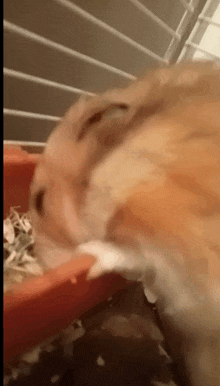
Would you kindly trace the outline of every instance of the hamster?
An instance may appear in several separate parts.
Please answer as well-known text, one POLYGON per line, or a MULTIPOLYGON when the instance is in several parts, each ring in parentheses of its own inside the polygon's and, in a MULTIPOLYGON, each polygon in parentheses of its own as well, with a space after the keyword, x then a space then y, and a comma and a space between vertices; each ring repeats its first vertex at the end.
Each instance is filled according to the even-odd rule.
POLYGON ((92 278, 114 270, 130 279, 142 281, 146 295, 150 301, 155 302, 164 323, 179 333, 181 345, 192 386, 220 386, 220 380, 220 82, 220 69, 215 62, 181 62, 170 67, 147 72, 144 78, 123 89, 116 89, 87 100, 81 99, 70 109, 49 137, 45 151, 36 169, 31 189, 30 210, 36 237, 36 250, 48 268, 53 268, 71 259, 71 251, 76 248, 84 252, 93 254, 97 259, 88 276, 92 278), (63 261, 59 261, 61 249, 63 261))

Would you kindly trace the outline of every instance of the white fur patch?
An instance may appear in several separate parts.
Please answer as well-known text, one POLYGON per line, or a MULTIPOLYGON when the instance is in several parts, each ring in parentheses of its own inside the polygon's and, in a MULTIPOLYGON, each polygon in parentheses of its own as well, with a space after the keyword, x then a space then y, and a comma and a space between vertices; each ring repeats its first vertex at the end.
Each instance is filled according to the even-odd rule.
POLYGON ((149 303, 153 304, 156 303, 157 299, 157 295, 152 291, 144 284, 144 293, 149 303))
POLYGON ((91 254, 95 256, 97 260, 90 270, 88 275, 88 279, 92 279, 107 273, 114 272, 120 273, 124 276, 129 280, 138 280, 142 275, 148 267, 148 262, 141 256, 134 252, 130 249, 123 249, 118 247, 113 244, 99 241, 93 241, 86 243, 79 246, 78 249, 81 252, 91 254))

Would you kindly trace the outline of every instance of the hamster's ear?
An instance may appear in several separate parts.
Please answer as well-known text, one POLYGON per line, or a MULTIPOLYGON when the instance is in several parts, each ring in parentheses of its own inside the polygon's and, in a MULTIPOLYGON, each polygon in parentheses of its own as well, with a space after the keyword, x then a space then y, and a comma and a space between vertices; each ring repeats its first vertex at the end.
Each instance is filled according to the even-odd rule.
POLYGON ((71 121, 72 122, 73 122, 81 118, 85 112, 86 106, 88 102, 91 98, 84 95, 81 95, 79 99, 74 105, 70 107, 65 116, 66 119, 71 121))
POLYGON ((93 132, 97 134, 97 128, 102 127, 106 127, 106 121, 114 120, 119 119, 128 111, 129 107, 126 103, 118 103, 99 98, 97 97, 92 100, 85 113, 81 122, 81 130, 78 132, 77 141, 78 142, 82 141, 88 133, 93 132))

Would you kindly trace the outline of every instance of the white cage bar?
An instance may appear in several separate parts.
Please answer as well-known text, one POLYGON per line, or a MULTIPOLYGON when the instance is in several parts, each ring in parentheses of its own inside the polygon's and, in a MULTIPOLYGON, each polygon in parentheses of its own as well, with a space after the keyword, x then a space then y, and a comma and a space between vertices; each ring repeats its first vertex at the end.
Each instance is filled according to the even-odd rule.
MULTIPOLYGON (((196 9, 199 0, 176 0, 176 4, 181 4, 182 8, 182 15, 177 28, 171 26, 158 15, 146 6, 147 1, 143 2, 138 0, 129 0, 130 5, 133 6, 134 12, 137 12, 135 17, 138 18, 138 14, 146 19, 146 26, 149 20, 154 24, 156 29, 167 36, 167 45, 164 55, 160 55, 155 48, 155 52, 149 47, 111 25, 111 21, 107 23, 97 16, 91 13, 69 0, 46 0, 54 4, 58 4, 64 9, 68 10, 71 14, 75 15, 100 29, 100 33, 104 32, 115 38, 132 49, 132 53, 136 52, 144 55, 145 59, 154 60, 160 64, 167 65, 175 52, 184 39, 184 33, 192 18, 196 9)), ((136 74, 125 70, 121 68, 120 62, 115 66, 79 51, 73 49, 67 46, 31 30, 9 20, 4 20, 3 26, 6 32, 25 39, 53 50, 59 55, 63 54, 74 60, 76 59, 89 66, 93 66, 97 69, 104 70, 109 77, 117 76, 126 81, 130 82, 136 79, 136 74)), ((19 68, 9 68, 9 66, 5 66, 3 72, 5 79, 11 82, 15 80, 22 82, 30 86, 35 84, 41 86, 48 87, 48 89, 60 90, 67 95, 81 95, 94 96, 95 94, 85 87, 77 87, 77 85, 68 84, 63 81, 55 80, 36 74, 26 72, 19 68)), ((211 59, 220 60, 220 51, 218 55, 205 49, 201 46, 199 41, 193 40, 198 34, 198 30, 204 31, 201 35, 200 41, 208 26, 212 26, 220 30, 220 22, 215 20, 207 13, 210 7, 213 7, 213 0, 207 0, 205 6, 197 18, 196 23, 191 32, 178 59, 190 57, 191 53, 197 51, 203 53, 211 59)), ((3 112, 5 117, 14 117, 16 125, 16 117, 29 120, 58 122, 61 119, 55 114, 47 114, 40 112, 26 111, 25 106, 23 110, 16 108, 8 104, 4 107, 3 112)), ((4 134, 7 139, 6 143, 24 143, 24 141, 16 141, 11 138, 7 138, 7 133, 4 134)), ((26 143, 34 143, 27 140, 26 143)), ((41 146, 39 141, 35 141, 41 146)))

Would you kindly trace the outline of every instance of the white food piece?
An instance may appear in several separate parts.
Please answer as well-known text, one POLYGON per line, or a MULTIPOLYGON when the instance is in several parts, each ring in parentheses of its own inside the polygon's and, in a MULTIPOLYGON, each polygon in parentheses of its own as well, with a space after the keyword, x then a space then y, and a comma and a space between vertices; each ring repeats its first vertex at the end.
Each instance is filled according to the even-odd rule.
POLYGON ((105 364, 105 362, 101 355, 99 355, 97 359, 97 361, 96 361, 99 366, 104 366, 105 364))
POLYGON ((12 244, 14 241, 15 237, 15 233, 14 228, 10 219, 11 218, 6 218, 3 222, 3 231, 4 239, 6 239, 8 243, 12 244))

